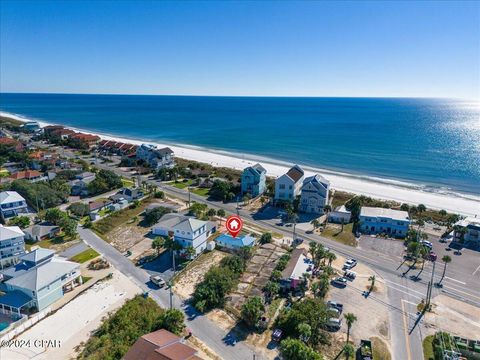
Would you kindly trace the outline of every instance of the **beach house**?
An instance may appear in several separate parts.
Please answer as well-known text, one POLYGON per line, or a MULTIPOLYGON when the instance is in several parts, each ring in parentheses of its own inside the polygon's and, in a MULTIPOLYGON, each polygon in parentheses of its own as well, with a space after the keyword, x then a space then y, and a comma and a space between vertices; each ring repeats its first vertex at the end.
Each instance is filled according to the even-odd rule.
POLYGON ((24 230, 26 240, 37 241, 45 240, 50 239, 56 236, 60 233, 60 227, 50 223, 46 222, 35 224, 29 227, 24 230))
POLYGON ((94 173, 88 172, 83 172, 75 176, 75 179, 70 181, 69 184, 71 187, 71 195, 76 196, 86 196, 89 194, 88 185, 94 180, 96 176, 94 173))
POLYGON ((345 205, 340 205, 342 206, 339 206, 333 211, 328 214, 328 221, 333 223, 337 223, 342 224, 340 223, 346 224, 350 222, 351 218, 351 213, 350 211, 346 209, 345 205))
POLYGON ((307 250, 300 248, 295 248, 292 252, 289 260, 285 268, 281 274, 280 285, 282 289, 287 290, 293 290, 297 288, 303 280, 303 274, 307 273, 311 274, 312 266, 312 262, 307 256, 307 250))
POLYGON ((362 207, 359 215, 360 229, 361 232, 367 234, 378 234, 382 233, 389 236, 401 238, 405 237, 409 228, 411 222, 409 218, 408 212, 404 211, 375 207, 362 207))
POLYGON ((175 164, 174 161, 174 152, 168 147, 160 149, 153 145, 149 144, 143 144, 136 149, 136 155, 137 159, 145 161, 149 166, 156 170, 163 168, 173 168, 175 164))
POLYGON ((152 234, 162 236, 173 236, 174 240, 184 248, 191 246, 195 249, 197 255, 204 251, 206 247, 208 237, 216 231, 216 225, 214 222, 199 220, 195 218, 175 213, 168 214, 165 214, 152 228, 152 234))
POLYGON ((28 213, 28 209, 26 201, 21 195, 14 191, 5 191, 0 193, 0 212, 2 219, 6 220, 5 219, 19 215, 28 213))
POLYGON ((264 193, 266 186, 266 170, 258 163, 244 169, 241 176, 241 189, 242 195, 249 193, 252 197, 256 197, 264 193))
POLYGON ((0 309, 5 313, 15 313, 19 314, 24 309, 34 308, 39 311, 44 309, 49 306, 62 297, 64 293, 72 289, 78 284, 82 284, 82 280, 80 270, 80 264, 63 259, 54 255, 54 251, 47 249, 39 248, 20 257, 18 264, 2 272, 3 280, 1 287, 6 294, 0 297, 0 309))
POLYGON ((24 232, 17 226, 4 226, 0 224, 0 269, 2 269, 13 265, 17 262, 19 257, 25 253, 24 232))
POLYGON ((306 213, 319 214, 323 214, 325 205, 328 205, 329 196, 330 182, 319 174, 305 178, 302 185, 301 190, 300 206, 299 207, 300 211, 306 213))
POLYGON ((256 239, 249 235, 242 235, 235 237, 235 238, 228 234, 222 234, 215 239, 216 243, 220 246, 227 249, 236 251, 244 247, 252 247, 256 244, 256 239))
POLYGON ((15 180, 26 180, 30 182, 48 181, 46 180, 48 180, 47 176, 43 175, 43 174, 36 170, 23 170, 25 171, 20 171, 16 172, 9 176, 9 177, 12 181, 15 180))
POLYGON ((304 178, 304 171, 299 165, 295 165, 285 174, 276 179, 275 186, 275 201, 287 201, 292 202, 300 193, 304 178))

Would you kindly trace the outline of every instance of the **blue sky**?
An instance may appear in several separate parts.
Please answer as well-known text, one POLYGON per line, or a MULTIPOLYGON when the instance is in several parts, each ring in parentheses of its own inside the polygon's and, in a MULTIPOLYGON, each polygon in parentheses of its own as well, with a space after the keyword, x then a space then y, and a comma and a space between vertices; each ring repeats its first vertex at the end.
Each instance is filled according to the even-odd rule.
POLYGON ((480 95, 480 6, 478 2, 339 2, 212 2, 110 1, 78 2, 9 1, 1 0, 0 8, 0 92, 126 93, 137 94, 255 95, 262 96, 393 96, 450 97, 478 99, 480 95))

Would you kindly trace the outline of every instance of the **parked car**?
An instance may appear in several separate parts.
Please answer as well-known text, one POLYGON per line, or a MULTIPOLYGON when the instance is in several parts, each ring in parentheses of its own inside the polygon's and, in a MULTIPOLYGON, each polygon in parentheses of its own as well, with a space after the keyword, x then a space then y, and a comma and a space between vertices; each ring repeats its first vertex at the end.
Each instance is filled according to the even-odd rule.
POLYGON ((339 317, 341 314, 340 310, 336 308, 332 307, 328 307, 330 308, 328 309, 330 313, 334 316, 339 317))
POLYGON ((347 279, 346 279, 343 277, 338 277, 331 281, 331 284, 334 285, 342 287, 346 287, 347 285, 347 279))
POLYGON ((164 287, 166 284, 166 283, 160 276, 156 275, 151 275, 150 277, 150 281, 154 284, 158 286, 160 288, 164 287))
POLYGON ((332 301, 328 301, 327 304, 328 307, 331 308, 335 308, 339 310, 341 313, 343 310, 343 304, 332 301))
POLYGON ((327 330, 332 331, 336 331, 340 330, 342 321, 342 319, 338 318, 330 318, 328 321, 326 326, 327 330))
POLYGON ((282 331, 279 329, 277 328, 273 331, 272 336, 272 340, 276 342, 279 342, 281 339, 282 335, 282 331))
POLYGON ((348 260, 347 260, 343 266, 343 269, 349 270, 356 266, 357 264, 357 260, 355 259, 350 259, 348 260))
POLYGON ((345 278, 351 281, 353 281, 356 277, 356 273, 352 271, 345 271, 344 275, 342 276, 345 278))
POLYGON ((433 247, 432 243, 426 240, 421 240, 420 243, 424 246, 429 248, 430 249, 434 248, 433 247))
POLYGON ((434 251, 430 251, 429 256, 429 260, 433 262, 437 260, 437 255, 434 251))

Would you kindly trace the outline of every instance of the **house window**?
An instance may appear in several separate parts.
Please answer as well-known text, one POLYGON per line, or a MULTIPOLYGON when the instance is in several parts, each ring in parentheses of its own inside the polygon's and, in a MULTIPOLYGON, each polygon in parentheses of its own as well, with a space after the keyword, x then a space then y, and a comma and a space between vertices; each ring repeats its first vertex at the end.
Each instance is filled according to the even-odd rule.
POLYGON ((291 190, 292 189, 292 185, 289 185, 289 189, 291 190))
POLYGON ((279 189, 285 189, 285 184, 280 184, 279 187, 279 189))

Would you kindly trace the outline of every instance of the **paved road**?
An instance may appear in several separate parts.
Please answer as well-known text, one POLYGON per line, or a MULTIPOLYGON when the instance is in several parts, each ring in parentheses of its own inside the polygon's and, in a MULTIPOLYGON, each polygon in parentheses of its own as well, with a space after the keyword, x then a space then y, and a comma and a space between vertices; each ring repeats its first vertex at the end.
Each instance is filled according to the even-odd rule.
POLYGON ((83 241, 79 243, 70 247, 58 255, 62 256, 66 258, 70 258, 88 249, 88 245, 86 244, 83 241))
MULTIPOLYGON (((186 324, 188 328, 192 329, 194 335, 206 344, 220 356, 224 359, 241 360, 253 359, 254 350, 241 341, 232 346, 228 333, 220 328, 214 323, 199 313, 191 306, 182 302, 183 301, 173 294, 173 303, 174 307, 182 309, 186 315, 186 324)), ((89 229, 85 229, 79 226, 78 231, 81 238, 91 247, 101 254, 117 269, 127 276, 133 281, 144 291, 148 291, 150 296, 161 306, 164 308, 169 308, 169 291, 166 289, 159 289, 153 286, 149 281, 149 274, 145 271, 137 267, 120 252, 99 237, 89 229)), ((256 358, 260 359, 257 354, 256 358)))
MULTIPOLYGON (((390 331, 392 335, 393 360, 413 360, 423 358, 422 343, 424 329, 421 322, 411 331, 417 319, 416 306, 425 297, 427 284, 430 279, 432 268, 431 264, 427 264, 421 279, 415 282, 406 277, 401 277, 402 269, 397 270, 401 257, 373 251, 369 249, 354 248, 317 235, 307 233, 297 227, 296 234, 307 241, 315 241, 323 244, 342 256, 355 258, 371 267, 379 277, 383 279, 387 285, 390 303, 381 305, 390 308, 390 331)), ((475 306, 480 306, 480 270, 467 273, 459 266, 454 266, 445 279, 443 289, 433 289, 433 296, 441 294, 457 299, 475 306)), ((257 214, 253 215, 243 210, 239 210, 240 215, 247 222, 255 223, 269 230, 291 237, 293 229, 277 225, 278 219, 267 218, 257 214)), ((228 213, 237 213, 236 204, 210 201, 203 197, 190 193, 190 200, 207 204, 208 206, 217 210, 221 208, 228 213)), ((163 184, 158 181, 150 179, 146 181, 158 186, 169 195, 187 201, 189 197, 187 191, 163 184)), ((126 177, 131 177, 131 173, 103 164, 97 166, 112 170, 126 177)), ((434 281, 438 281, 441 275, 441 269, 437 269, 434 281)), ((412 270, 411 275, 415 274, 419 271, 412 270)), ((371 301, 375 301, 372 297, 371 301)))

